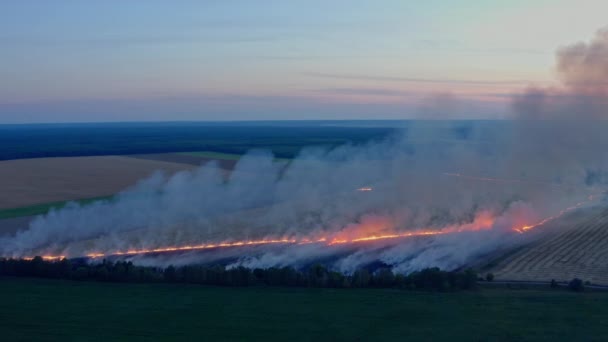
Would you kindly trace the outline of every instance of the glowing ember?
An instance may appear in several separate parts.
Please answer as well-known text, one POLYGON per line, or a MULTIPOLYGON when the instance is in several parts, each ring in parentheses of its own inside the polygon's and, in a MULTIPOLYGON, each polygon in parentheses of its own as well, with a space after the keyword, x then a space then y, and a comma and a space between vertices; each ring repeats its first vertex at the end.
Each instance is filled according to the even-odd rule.
MULTIPOLYGON (((66 258, 66 256, 62 255, 58 256, 46 255, 45 256, 41 256, 42 259, 46 261, 58 261, 66 258)), ((20 259, 31 261, 35 258, 34 257, 24 257, 20 259)))
MULTIPOLYGON (((119 251, 107 253, 90 253, 85 256, 93 259, 111 256, 125 256, 188 251, 196 251, 219 248, 249 246, 289 244, 305 245, 306 244, 322 244, 328 246, 371 241, 420 236, 436 235, 449 233, 456 231, 442 230, 424 230, 422 231, 415 231, 396 234, 379 235, 349 239, 332 238, 330 239, 325 237, 312 240, 307 238, 299 239, 272 239, 254 240, 230 242, 228 243, 206 244, 190 246, 183 246, 169 247, 150 249, 136 249, 125 251, 119 251)), ((46 256, 42 258, 49 260, 54 260, 64 258, 62 257, 46 256)))

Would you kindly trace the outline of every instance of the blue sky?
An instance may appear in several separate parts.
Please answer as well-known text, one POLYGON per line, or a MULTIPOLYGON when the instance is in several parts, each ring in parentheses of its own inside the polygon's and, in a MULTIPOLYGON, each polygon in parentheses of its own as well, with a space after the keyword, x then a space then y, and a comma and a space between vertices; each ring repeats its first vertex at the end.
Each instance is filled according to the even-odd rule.
POLYGON ((487 118, 504 117, 508 112, 510 95, 530 85, 551 86, 556 82, 553 67, 555 50, 560 46, 588 39, 598 29, 608 24, 608 2, 596 0, 564 1, 559 0, 501 1, 342 1, 130 1, 4 0, 0 5, 0 123, 39 122, 168 120, 349 119, 388 119, 420 117, 487 118))

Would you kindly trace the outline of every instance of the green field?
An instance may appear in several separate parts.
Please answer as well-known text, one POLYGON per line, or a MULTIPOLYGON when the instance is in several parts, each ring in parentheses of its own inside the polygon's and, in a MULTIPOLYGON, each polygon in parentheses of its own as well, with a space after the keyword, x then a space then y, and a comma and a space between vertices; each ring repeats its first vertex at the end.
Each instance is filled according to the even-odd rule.
MULTIPOLYGON (((180 155, 193 156, 211 159, 232 160, 236 161, 240 159, 244 155, 240 154, 236 154, 224 153, 209 151, 200 151, 196 152, 182 152, 176 153, 180 155)), ((292 160, 289 158, 275 158, 276 161, 287 161, 292 160)))
POLYGON ((0 219, 4 219, 27 216, 39 215, 48 213, 52 209, 60 209, 64 207, 71 202, 75 202, 81 205, 89 204, 95 201, 102 200, 106 200, 111 198, 114 196, 104 196, 102 197, 98 197, 82 199, 70 201, 64 201, 45 203, 15 208, 0 209, 0 219))
POLYGON ((442 293, 406 292, 397 290, 353 289, 349 290, 277 288, 221 288, 190 285, 156 284, 124 284, 77 282, 53 280, 0 278, 0 332, 3 341, 26 340, 40 341, 45 340, 130 340, 274 340, 279 341, 308 340, 456 340, 542 340, 555 341, 608 340, 608 293, 573 293, 561 290, 523 290, 487 289, 474 292, 442 293))
POLYGON ((238 160, 240 159, 242 155, 240 154, 233 154, 217 152, 209 151, 200 151, 196 152, 180 152, 176 154, 182 155, 193 156, 212 159, 234 160, 238 160))

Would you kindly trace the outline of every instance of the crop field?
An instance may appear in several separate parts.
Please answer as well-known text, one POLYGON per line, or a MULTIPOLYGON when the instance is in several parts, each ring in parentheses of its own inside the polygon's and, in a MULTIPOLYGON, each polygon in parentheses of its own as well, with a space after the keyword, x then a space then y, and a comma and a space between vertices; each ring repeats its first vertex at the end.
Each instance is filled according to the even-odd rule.
POLYGON ((212 152, 180 152, 176 153, 168 153, 146 154, 129 155, 129 157, 140 159, 161 161, 174 163, 187 164, 198 166, 205 164, 212 161, 216 161, 221 169, 228 171, 232 170, 241 156, 237 154, 231 154, 212 152))
POLYGON ((100 200, 112 199, 112 196, 101 196, 90 198, 80 199, 72 201, 63 201, 44 203, 21 207, 5 209, 0 209, 0 220, 6 219, 23 217, 28 216, 33 216, 47 213, 52 209, 56 210, 60 209, 64 207, 70 202, 75 202, 81 205, 86 205, 93 202, 100 200))
POLYGON ((145 160, 119 156, 100 156, 96 157, 46 158, 1 161, 0 166, 0 209, 16 208, 45 203, 113 195, 158 170, 162 170, 169 173, 192 168, 192 165, 149 160, 145 160))
MULTIPOLYGON (((224 172, 225 176, 229 176, 241 155, 212 152, 184 152, 182 153, 166 153, 118 156, 66 157, 0 161, 0 174, 12 177, 10 182, 5 181, 5 191, 0 194, 0 203, 5 203, 4 207, 0 206, 0 235, 11 234, 25 227, 37 215, 45 214, 52 209, 60 209, 70 201, 85 205, 94 201, 112 198, 114 194, 134 184, 139 180, 158 170, 170 173, 194 168, 214 160, 224 172), (49 198, 62 199, 48 202, 38 202, 36 198, 49 198), (33 183, 23 173, 37 177, 33 183), (42 169, 48 170, 45 174, 37 171, 42 169), (13 206, 17 204, 34 203, 25 205, 13 206), (15 202, 19 197, 21 201, 15 202)), ((276 158, 277 162, 287 162, 287 159, 276 158)))
POLYGON ((224 341, 243 340, 309 341, 314 340, 354 341, 359 340, 544 340, 557 341, 608 340, 608 292, 574 293, 563 290, 503 290, 497 289, 450 293, 412 292, 382 289, 322 289, 257 287, 249 288, 225 288, 171 284, 124 284, 79 282, 21 278, 0 278, 0 327, 4 340, 130 340, 220 340, 224 341))
POLYGON ((492 271, 498 279, 513 280, 530 280, 549 281, 553 279, 560 281, 567 281, 576 277, 597 284, 608 285, 608 209, 604 207, 591 211, 575 224, 569 225, 555 231, 547 232, 544 237, 507 257, 495 267, 492 271))
MULTIPOLYGON (((130 155, 129 157, 148 160, 152 160, 192 165, 197 166, 203 165, 213 161, 222 170, 223 170, 226 177, 231 174, 240 158, 244 155, 240 154, 236 154, 222 153, 210 151, 202 151, 198 152, 185 152, 169 153, 147 154, 130 155)), ((292 159, 289 158, 274 158, 275 162, 285 165, 292 159)))
POLYGON ((96 200, 109 199, 116 193, 134 184, 139 180, 159 170, 169 173, 190 169, 211 161, 216 161, 228 176, 241 155, 212 152, 185 152, 183 153, 167 153, 119 156, 68 157, 27 159, 0 161, 0 174, 4 181, 0 180, 0 187, 4 188, 0 196, 0 235, 13 233, 18 229, 25 227, 34 216, 47 213, 51 209, 59 209, 72 201, 85 205, 96 200))
MULTIPOLYGON (((198 152, 183 152, 177 153, 178 155, 189 156, 204 158, 207 160, 225 160, 238 161, 242 156, 242 154, 237 154, 221 153, 210 151, 202 151, 198 152)), ((276 157, 274 161, 287 162, 294 158, 280 158, 276 157)))
POLYGON ((201 151, 199 152, 181 152, 177 154, 182 155, 195 156, 210 159, 229 160, 233 160, 235 161, 239 160, 241 156, 240 154, 236 154, 222 153, 210 151, 201 151))

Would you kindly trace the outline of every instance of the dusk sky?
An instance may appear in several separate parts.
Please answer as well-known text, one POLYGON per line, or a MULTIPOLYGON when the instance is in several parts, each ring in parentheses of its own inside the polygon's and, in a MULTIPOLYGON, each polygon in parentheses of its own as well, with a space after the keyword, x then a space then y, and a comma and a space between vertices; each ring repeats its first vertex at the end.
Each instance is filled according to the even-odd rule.
POLYGON ((589 40, 597 30, 608 25, 608 2, 604 0, 416 1, 244 1, 216 0, 198 1, 53 1, 5 0, 0 3, 0 123, 191 120, 397 119, 420 118, 502 118, 508 116, 511 95, 522 91, 529 85, 551 87, 556 85, 555 52, 561 46, 589 40))

